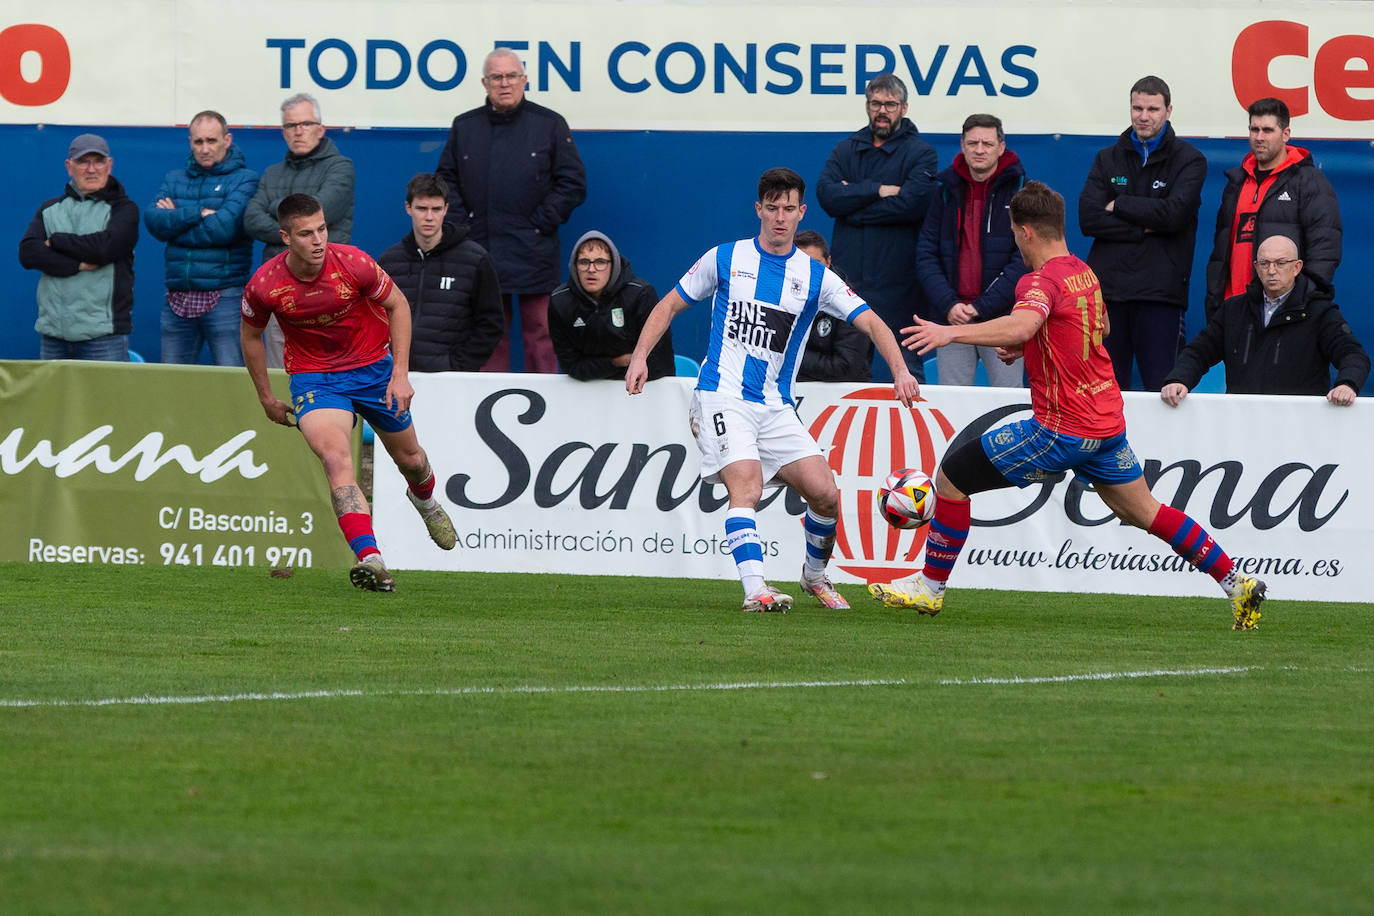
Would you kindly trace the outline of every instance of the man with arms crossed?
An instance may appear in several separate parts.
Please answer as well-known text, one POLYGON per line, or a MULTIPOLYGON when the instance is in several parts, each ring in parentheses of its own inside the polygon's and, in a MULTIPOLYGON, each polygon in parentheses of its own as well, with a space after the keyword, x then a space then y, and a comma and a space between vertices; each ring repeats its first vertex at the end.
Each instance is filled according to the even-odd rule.
POLYGON ((895 396, 908 408, 919 391, 893 335, 873 311, 829 269, 794 246, 794 236, 805 211, 803 179, 790 169, 771 169, 760 178, 756 211, 762 225, 758 237, 720 245, 704 254, 650 313, 626 371, 626 390, 632 395, 641 393, 648 375, 647 356, 676 315, 692 302, 711 301, 712 313, 710 342, 693 398, 689 419, 702 457, 702 480, 725 485, 730 499, 724 531, 744 589, 743 611, 787 611, 794 599, 766 583, 755 512, 765 484, 790 484, 808 504, 804 522, 806 557, 799 585, 829 609, 849 608, 824 571, 834 545, 839 498, 831 469, 795 413, 792 393, 801 355, 813 321, 821 312, 853 324, 869 336, 893 373, 895 396))
POLYGON ((267 417, 282 426, 296 424, 323 465, 338 523, 358 559, 349 576, 354 585, 367 590, 394 591, 394 583, 376 543, 369 506, 355 480, 351 438, 355 412, 367 420, 408 483, 407 496, 420 513, 434 542, 444 550, 455 547, 456 535, 448 515, 433 497, 435 478, 424 450, 420 447, 408 408, 414 393, 407 376, 411 329, 409 304, 387 274, 367 254, 350 245, 331 244, 321 203, 307 194, 291 194, 278 205, 281 238, 287 249, 263 265, 248 283, 242 302, 241 344, 245 363, 267 417), (271 390, 262 331, 274 313, 285 336, 284 362, 290 378, 293 405, 280 401, 271 390))
POLYGON ((970 530, 972 493, 1042 482, 1046 475, 1071 470, 1090 484, 1115 516, 1164 540, 1193 567, 1212 576, 1231 599, 1235 629, 1254 629, 1267 586, 1241 572, 1205 529, 1183 512, 1155 500, 1126 437, 1122 396, 1102 341, 1110 329, 1101 290, 1093 270, 1066 249, 1063 198, 1041 182, 1030 181, 1012 198, 1011 219, 1016 242, 1030 273, 1020 279, 1012 313, 983 323, 947 326, 916 319, 902 344, 923 354, 952 342, 1000 347, 1006 359, 1024 354, 1032 395, 1033 418, 1008 424, 958 446, 944 456, 937 477, 937 509, 927 538, 924 571, 888 584, 869 584, 870 593, 889 607, 912 608, 932 616, 941 611, 946 583, 970 530))

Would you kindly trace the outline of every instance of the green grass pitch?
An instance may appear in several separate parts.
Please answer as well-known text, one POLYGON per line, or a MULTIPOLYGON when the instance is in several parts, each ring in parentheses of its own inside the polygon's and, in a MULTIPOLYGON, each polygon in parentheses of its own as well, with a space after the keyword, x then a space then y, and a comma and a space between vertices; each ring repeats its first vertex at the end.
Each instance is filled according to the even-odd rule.
POLYGON ((356 592, 341 572, 302 570, 283 580, 256 570, 4 565, 0 613, 0 913, 1017 913, 1356 913, 1374 910, 1374 621, 1370 605, 1312 604, 1286 594, 1268 602, 1258 631, 1233 633, 1225 601, 953 590, 937 619, 880 608, 859 587, 842 587, 855 609, 830 612, 803 598, 789 615, 741 615, 736 582, 400 572, 395 596, 356 592))

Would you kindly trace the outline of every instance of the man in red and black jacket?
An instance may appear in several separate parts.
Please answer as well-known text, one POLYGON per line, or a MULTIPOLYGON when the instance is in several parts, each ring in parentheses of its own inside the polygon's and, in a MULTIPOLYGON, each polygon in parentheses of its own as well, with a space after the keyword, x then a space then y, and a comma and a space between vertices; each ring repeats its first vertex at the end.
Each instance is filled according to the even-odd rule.
POLYGON ((1256 245, 1268 238, 1279 234, 1296 241, 1303 264, 1303 274, 1334 293, 1333 275, 1341 259, 1342 231, 1338 202, 1331 184, 1317 167, 1309 151, 1290 145, 1289 108, 1281 100, 1265 97, 1248 106, 1251 151, 1239 167, 1226 171, 1227 182, 1219 207, 1213 252, 1208 264, 1206 309, 1209 319, 1225 299, 1244 293, 1253 276, 1256 245))

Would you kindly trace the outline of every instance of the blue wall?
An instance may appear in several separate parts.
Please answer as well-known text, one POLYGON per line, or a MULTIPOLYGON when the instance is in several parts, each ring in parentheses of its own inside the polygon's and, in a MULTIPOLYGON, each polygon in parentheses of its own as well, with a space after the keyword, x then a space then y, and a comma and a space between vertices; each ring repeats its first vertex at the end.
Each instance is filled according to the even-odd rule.
MULTIPOLYGON (((664 293, 705 248, 722 241, 750 236, 759 230, 752 206, 757 176, 771 166, 789 166, 813 183, 841 133, 587 132, 575 136, 588 170, 589 197, 562 232, 565 246, 591 227, 607 232, 632 261, 636 272, 664 293)), ((61 192, 67 177, 62 165, 69 140, 87 127, 0 126, 0 172, 10 176, 0 197, 0 226, 8 227, 11 256, 0 260, 0 315, 11 332, 0 344, 0 358, 37 358, 39 336, 32 330, 37 274, 18 267, 17 244, 40 202, 61 192)), ((340 149, 354 159, 359 180, 352 242, 376 255, 410 230, 403 208, 405 182, 416 172, 433 170, 447 132, 435 129, 331 131, 340 149)), ((1340 196, 1344 221, 1344 267, 1336 274, 1337 298, 1365 346, 1374 345, 1374 309, 1368 309, 1363 285, 1352 281, 1365 253, 1374 251, 1374 152, 1366 141, 1296 141, 1314 152, 1340 196)), ((188 147, 184 128, 94 128, 110 142, 116 174, 141 208, 152 200, 165 172, 184 163, 188 147)), ((1076 197, 1095 152, 1113 137, 1010 136, 1031 177, 1046 181, 1068 198, 1070 247, 1085 255, 1089 246, 1076 229, 1076 197)), ((1193 140, 1211 163, 1202 205, 1189 320, 1190 335, 1200 326, 1203 279, 1225 169, 1237 165, 1247 148, 1243 140, 1193 140)), ((137 249, 133 348, 154 362, 160 353, 158 317, 162 301, 162 245, 145 233, 137 249)), ((258 171, 282 157, 284 146, 278 129, 237 129, 233 136, 258 171)), ((675 349, 697 358, 706 349, 706 310, 689 310, 674 322, 675 349)), ((833 223, 808 193, 811 206, 802 225, 829 235, 833 223)), ((927 135, 946 166, 958 148, 955 135, 927 135)))

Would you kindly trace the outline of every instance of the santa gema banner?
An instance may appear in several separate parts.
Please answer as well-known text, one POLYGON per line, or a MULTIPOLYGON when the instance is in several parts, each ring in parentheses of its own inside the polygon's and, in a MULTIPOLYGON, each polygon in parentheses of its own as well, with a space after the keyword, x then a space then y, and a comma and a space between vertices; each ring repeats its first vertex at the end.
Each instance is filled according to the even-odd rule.
MULTIPOLYGON (((630 398, 616 382, 579 383, 565 377, 447 373, 413 376, 417 429, 439 477, 438 495, 453 515, 460 543, 451 553, 434 548, 404 495, 404 482, 380 452, 376 466, 374 507, 378 535, 391 565, 404 568, 629 575, 732 579, 736 572, 724 544, 725 489, 699 483, 698 454, 686 422, 692 380, 668 378, 648 384, 645 394, 630 398)), ((1192 395, 1176 410, 1147 394, 1126 395, 1130 439, 1156 497, 1189 513, 1209 530, 1244 570, 1266 579, 1274 597, 1340 601, 1366 601, 1374 576, 1368 561, 1374 493, 1368 473, 1374 440, 1369 404, 1337 409, 1319 398, 1192 395)), ((826 453, 841 493, 841 517, 831 574, 843 582, 888 580, 919 568, 925 533, 893 530, 875 512, 875 489, 892 469, 915 466, 932 473, 952 441, 1029 415, 1028 391, 930 386, 913 409, 902 408, 886 386, 801 384, 798 414, 826 453)), ((1022 490, 1011 489, 974 497, 974 529, 951 582, 962 587, 1172 595, 1216 595, 1215 583, 1185 566, 1162 541, 1117 522, 1096 495, 1069 475, 1022 490)), ((768 576, 782 583, 794 580, 803 562, 802 503, 790 490, 767 491, 758 518, 768 576)))

